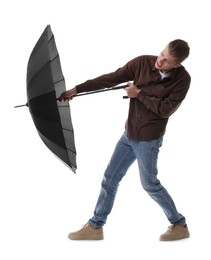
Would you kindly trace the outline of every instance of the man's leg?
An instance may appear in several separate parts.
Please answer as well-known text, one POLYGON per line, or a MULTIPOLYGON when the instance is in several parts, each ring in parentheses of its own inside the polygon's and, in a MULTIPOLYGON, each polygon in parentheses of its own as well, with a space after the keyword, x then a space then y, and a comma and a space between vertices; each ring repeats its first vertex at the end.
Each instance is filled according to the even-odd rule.
POLYGON ((126 135, 124 134, 120 139, 116 146, 110 161, 107 167, 102 181, 100 194, 95 208, 94 215, 88 222, 90 224, 96 227, 103 226, 106 222, 108 214, 111 212, 114 202, 119 184, 122 179, 125 175, 128 169, 135 160, 135 155, 126 135))
POLYGON ((128 139, 125 134, 120 138, 120 139, 116 146, 110 161, 105 171, 101 186, 100 194, 94 211, 94 215, 83 228, 76 232, 70 233, 68 237, 73 240, 96 240, 103 239, 103 232, 102 227, 106 222, 108 214, 111 212, 114 202, 119 184, 122 179, 125 175, 128 169, 135 160, 135 155, 131 147, 128 139))
POLYGON ((141 182, 143 187, 147 192, 153 200, 157 202, 163 210, 170 223, 174 225, 170 226, 175 228, 171 229, 178 234, 176 236, 172 232, 170 236, 168 230, 168 239, 165 236, 166 240, 170 240, 173 238, 175 240, 180 238, 184 238, 190 236, 186 229, 186 221, 184 216, 177 211, 175 204, 173 200, 167 191, 160 182, 157 178, 157 172, 158 174, 157 166, 157 162, 159 150, 162 144, 162 138, 155 140, 138 142, 136 141, 130 141, 134 149, 135 154, 138 161, 141 182), (182 232, 182 236, 178 233, 182 232))

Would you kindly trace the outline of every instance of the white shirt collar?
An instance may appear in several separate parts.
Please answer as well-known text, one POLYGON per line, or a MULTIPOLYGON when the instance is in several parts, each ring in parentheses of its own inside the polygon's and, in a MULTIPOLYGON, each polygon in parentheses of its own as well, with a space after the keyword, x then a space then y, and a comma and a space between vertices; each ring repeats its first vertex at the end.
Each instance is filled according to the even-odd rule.
POLYGON ((163 78, 171 76, 171 72, 165 73, 164 73, 159 70, 159 72, 162 78, 163 80, 163 78))

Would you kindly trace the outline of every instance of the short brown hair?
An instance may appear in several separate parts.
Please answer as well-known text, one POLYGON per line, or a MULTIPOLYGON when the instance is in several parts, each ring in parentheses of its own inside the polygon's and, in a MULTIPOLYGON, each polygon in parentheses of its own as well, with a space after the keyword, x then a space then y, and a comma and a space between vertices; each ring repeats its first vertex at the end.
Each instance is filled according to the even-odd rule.
POLYGON ((184 61, 189 55, 190 49, 187 42, 183 41, 185 40, 176 39, 176 40, 171 41, 168 46, 169 51, 170 55, 171 55, 176 58, 177 62, 180 63, 184 61))

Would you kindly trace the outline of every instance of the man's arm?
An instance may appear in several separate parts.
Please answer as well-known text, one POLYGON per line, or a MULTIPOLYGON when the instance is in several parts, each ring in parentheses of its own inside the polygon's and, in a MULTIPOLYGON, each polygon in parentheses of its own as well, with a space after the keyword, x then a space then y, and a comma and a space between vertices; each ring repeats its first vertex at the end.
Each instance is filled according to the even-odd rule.
POLYGON ((180 105, 186 96, 187 93, 190 85, 190 79, 189 77, 188 77, 181 82, 178 82, 178 86, 175 86, 172 92, 166 97, 160 98, 156 96, 147 95, 144 91, 140 91, 137 96, 137 97, 144 105, 149 110, 163 118, 167 118, 171 116, 177 109, 180 105))

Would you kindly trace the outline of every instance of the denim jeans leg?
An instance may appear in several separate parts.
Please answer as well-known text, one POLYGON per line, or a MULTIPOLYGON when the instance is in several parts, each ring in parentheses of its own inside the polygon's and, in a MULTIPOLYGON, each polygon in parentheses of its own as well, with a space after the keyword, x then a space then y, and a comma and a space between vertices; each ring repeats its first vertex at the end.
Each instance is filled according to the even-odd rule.
POLYGON ((89 219, 88 223, 96 227, 103 226, 106 222, 108 214, 110 213, 113 206, 116 195, 117 190, 120 182, 125 175, 128 169, 135 160, 135 155, 127 137, 125 134, 123 134, 116 146, 110 161, 107 167, 102 181, 100 193, 94 212, 94 216, 90 219, 89 219))
POLYGON ((153 200, 157 202, 163 210, 166 216, 171 224, 178 224, 185 225, 185 217, 177 211, 175 204, 173 200, 167 191, 160 182, 157 178, 157 172, 158 174, 157 166, 157 162, 159 150, 162 144, 162 137, 156 140, 146 141, 131 141, 136 157, 138 162, 141 182, 143 187, 147 192, 153 200))

